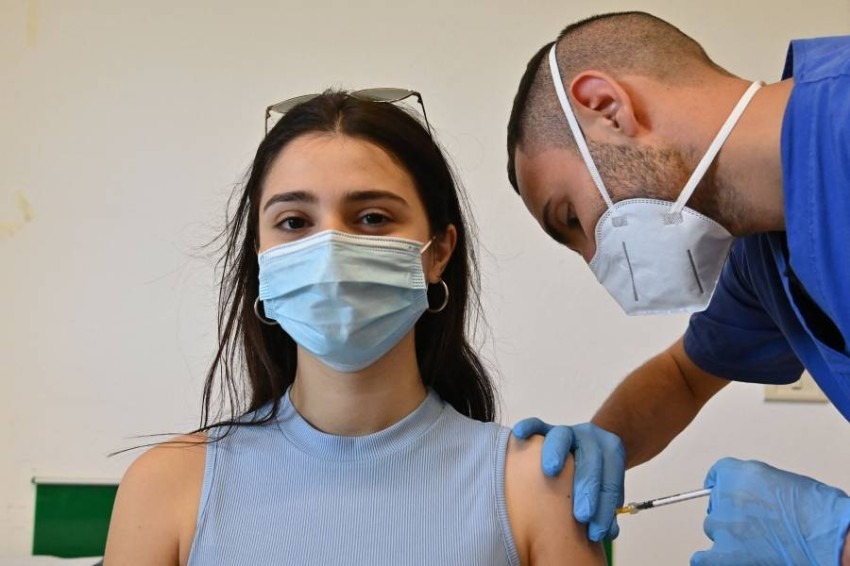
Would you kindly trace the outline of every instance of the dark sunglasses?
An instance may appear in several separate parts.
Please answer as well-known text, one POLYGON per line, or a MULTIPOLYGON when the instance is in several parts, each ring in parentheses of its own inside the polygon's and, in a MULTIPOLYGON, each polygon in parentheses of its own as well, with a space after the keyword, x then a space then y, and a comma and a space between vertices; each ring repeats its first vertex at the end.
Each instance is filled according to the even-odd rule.
MULTIPOLYGON (((397 88, 372 88, 347 92, 348 96, 365 101, 389 103, 397 103, 414 96, 422 109, 422 113, 429 136, 431 132, 421 93, 412 90, 397 88)), ((269 129, 269 123, 272 113, 282 116, 298 105, 317 97, 322 94, 307 94, 291 98, 267 107, 265 111, 265 133, 267 136, 269 129)))

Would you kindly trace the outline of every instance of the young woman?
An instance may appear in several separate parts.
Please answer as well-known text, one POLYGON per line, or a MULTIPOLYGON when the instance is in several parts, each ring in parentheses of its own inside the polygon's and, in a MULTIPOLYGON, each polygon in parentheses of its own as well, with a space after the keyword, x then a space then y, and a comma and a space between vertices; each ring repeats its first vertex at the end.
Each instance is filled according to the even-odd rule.
POLYGON ((477 304, 473 256, 455 182, 440 150, 422 124, 397 106, 330 91, 289 109, 262 142, 228 232, 220 298, 220 346, 206 385, 204 423, 208 422, 214 389, 236 395, 235 420, 202 427, 202 432, 150 449, 129 468, 119 488, 106 550, 105 566, 244 564, 456 565, 605 564, 601 547, 590 544, 571 512, 572 467, 553 480, 539 472, 541 440, 518 442, 494 422, 494 394, 490 378, 466 339, 468 307, 477 304), (238 392, 250 393, 249 406, 238 407, 238 392))

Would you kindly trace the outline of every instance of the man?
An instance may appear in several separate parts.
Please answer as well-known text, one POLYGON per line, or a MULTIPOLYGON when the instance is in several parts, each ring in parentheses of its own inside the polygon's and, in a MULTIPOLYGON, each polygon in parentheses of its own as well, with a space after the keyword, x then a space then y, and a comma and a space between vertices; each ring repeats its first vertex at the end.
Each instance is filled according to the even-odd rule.
MULTIPOLYGON (((519 437, 545 432, 544 469, 554 476, 570 451, 576 452, 575 513, 593 540, 618 534, 613 510, 622 503, 624 466, 635 466, 654 457, 691 422, 702 406, 731 380, 761 383, 792 383, 806 367, 836 407, 850 421, 850 61, 850 36, 791 42, 784 80, 763 87, 735 76, 714 64, 695 41, 670 24, 645 13, 630 12, 594 17, 572 25, 532 58, 518 90, 508 128, 509 178, 528 209, 552 238, 581 255, 628 314, 695 311, 684 336, 631 374, 616 389, 590 422, 572 427, 552 427, 532 418, 514 428, 519 437)), ((714 546, 693 556, 692 564, 763 564, 850 563, 850 498, 841 490, 756 462, 723 459, 710 470, 705 485, 712 488, 705 529, 714 546)))

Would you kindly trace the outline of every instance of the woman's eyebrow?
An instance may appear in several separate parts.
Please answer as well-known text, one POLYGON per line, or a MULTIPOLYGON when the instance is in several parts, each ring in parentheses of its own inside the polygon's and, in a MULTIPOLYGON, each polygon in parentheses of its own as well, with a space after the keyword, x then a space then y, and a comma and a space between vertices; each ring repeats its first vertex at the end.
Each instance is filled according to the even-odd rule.
POLYGON ((380 190, 374 189, 376 190, 364 190, 348 192, 344 197, 345 202, 358 202, 385 199, 389 199, 397 202, 407 207, 411 206, 406 200, 397 194, 389 191, 380 190))
POLYGON ((300 202, 313 204, 317 202, 317 199, 315 195, 306 191, 289 191, 291 192, 278 193, 269 198, 263 207, 264 212, 273 204, 280 202, 300 202))

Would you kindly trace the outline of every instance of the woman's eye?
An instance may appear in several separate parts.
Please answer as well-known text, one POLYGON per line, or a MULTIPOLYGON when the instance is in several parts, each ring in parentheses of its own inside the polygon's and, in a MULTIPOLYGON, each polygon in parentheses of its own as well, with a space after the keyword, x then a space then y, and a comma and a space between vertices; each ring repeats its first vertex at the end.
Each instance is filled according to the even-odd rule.
POLYGON ((278 226, 286 230, 297 230, 305 228, 308 224, 306 219, 300 217, 294 216, 285 218, 279 222, 278 226))
POLYGON ((390 221, 390 220, 386 215, 378 213, 373 212, 365 214, 360 217, 360 221, 364 224, 371 225, 379 225, 384 224, 390 221))

